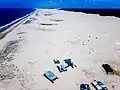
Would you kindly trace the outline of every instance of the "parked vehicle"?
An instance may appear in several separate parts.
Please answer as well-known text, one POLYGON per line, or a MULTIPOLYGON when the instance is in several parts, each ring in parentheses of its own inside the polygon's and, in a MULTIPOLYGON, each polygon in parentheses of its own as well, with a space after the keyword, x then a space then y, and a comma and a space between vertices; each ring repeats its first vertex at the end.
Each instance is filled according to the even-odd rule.
POLYGON ((80 90, 91 90, 89 85, 87 84, 81 84, 80 86, 80 90))
POLYGON ((57 67, 59 71, 59 72, 63 72, 68 70, 62 65, 60 64, 58 65, 57 66, 57 67))
POLYGON ((109 64, 102 64, 102 66, 108 75, 109 71, 111 73, 113 73, 113 69, 111 68, 109 64))
POLYGON ((95 80, 91 83, 93 87, 97 90, 108 90, 108 88, 100 81, 95 80))
POLYGON ((55 80, 59 78, 53 73, 53 72, 49 70, 49 71, 46 72, 42 75, 44 76, 53 83, 54 83, 55 80))

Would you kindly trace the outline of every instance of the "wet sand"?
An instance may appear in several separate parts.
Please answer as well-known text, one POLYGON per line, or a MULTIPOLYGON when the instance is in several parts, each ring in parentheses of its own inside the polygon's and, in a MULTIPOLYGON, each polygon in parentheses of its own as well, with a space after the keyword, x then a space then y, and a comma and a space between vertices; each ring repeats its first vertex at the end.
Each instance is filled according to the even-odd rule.
MULTIPOLYGON (((115 70, 120 70, 120 44, 119 46, 120 40, 120 19, 113 17, 102 17, 98 15, 86 14, 78 12, 70 12, 59 10, 51 9, 53 10, 41 9, 36 15, 29 17, 30 22, 24 23, 20 25, 2 39, 0 41, 0 51, 1 49, 0 56, 1 62, 0 66, 1 72, 0 86, 1 90, 79 90, 78 85, 82 83, 91 83, 95 79, 102 81, 110 90, 120 90, 120 75, 107 75, 101 66, 103 63, 107 63, 111 65, 115 70), (66 58, 71 58, 72 60, 77 66, 76 68, 70 68, 65 72, 61 73, 57 70, 56 66, 53 62, 53 59, 58 59, 61 61, 66 58), (59 79, 53 84, 44 77, 43 78, 43 74, 47 69, 53 70, 59 79), (111 86, 114 85, 114 88, 111 86)), ((91 89, 94 90, 94 89, 91 85, 91 89)))

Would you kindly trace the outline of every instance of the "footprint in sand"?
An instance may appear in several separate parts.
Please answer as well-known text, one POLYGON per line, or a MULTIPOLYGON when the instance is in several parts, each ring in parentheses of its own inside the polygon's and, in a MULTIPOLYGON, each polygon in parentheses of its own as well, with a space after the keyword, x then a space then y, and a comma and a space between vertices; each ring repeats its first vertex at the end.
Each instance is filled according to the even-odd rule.
POLYGON ((91 67, 91 69, 87 70, 89 69, 82 69, 82 70, 85 74, 86 76, 90 77, 94 77, 95 75, 95 69, 94 71, 91 67))
POLYGON ((16 34, 25 34, 27 32, 19 32, 16 34))
POLYGON ((113 48, 113 54, 118 57, 120 57, 120 48, 113 48))

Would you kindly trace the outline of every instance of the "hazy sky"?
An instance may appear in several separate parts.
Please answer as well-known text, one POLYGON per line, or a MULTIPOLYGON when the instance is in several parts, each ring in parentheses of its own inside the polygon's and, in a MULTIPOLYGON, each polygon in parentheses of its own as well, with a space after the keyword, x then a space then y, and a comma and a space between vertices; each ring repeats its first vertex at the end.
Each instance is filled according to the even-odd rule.
POLYGON ((24 7, 29 8, 120 8, 120 0, 0 0, 0 7, 9 7, 13 8, 13 7, 17 8, 15 7, 26 8, 24 7))

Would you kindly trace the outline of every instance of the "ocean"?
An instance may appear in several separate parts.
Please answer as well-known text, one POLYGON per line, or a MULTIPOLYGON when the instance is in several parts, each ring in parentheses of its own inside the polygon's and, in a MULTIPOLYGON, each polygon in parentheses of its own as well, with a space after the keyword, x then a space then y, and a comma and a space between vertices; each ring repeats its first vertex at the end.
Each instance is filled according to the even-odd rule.
POLYGON ((24 8, 0 8, 0 27, 5 25, 15 20, 28 14, 34 11, 36 9, 32 9, 28 8, 30 9, 24 8))
POLYGON ((63 8, 59 10, 72 11, 77 12, 81 12, 89 14, 99 14, 101 16, 112 16, 120 18, 120 9, 87 9, 73 8, 63 8))

